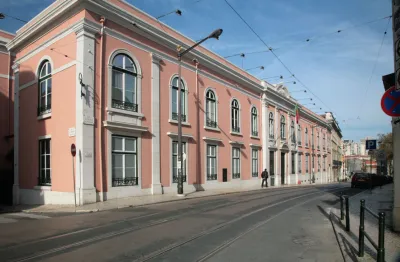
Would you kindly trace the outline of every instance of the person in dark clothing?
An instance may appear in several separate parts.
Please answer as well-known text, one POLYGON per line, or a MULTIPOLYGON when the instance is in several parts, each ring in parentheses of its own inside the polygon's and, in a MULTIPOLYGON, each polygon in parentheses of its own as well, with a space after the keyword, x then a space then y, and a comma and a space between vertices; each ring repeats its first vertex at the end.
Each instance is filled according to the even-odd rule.
POLYGON ((266 168, 262 173, 261 175, 262 179, 262 189, 264 186, 264 181, 265 183, 265 187, 268 187, 268 181, 267 183, 268 176, 268 172, 266 168))

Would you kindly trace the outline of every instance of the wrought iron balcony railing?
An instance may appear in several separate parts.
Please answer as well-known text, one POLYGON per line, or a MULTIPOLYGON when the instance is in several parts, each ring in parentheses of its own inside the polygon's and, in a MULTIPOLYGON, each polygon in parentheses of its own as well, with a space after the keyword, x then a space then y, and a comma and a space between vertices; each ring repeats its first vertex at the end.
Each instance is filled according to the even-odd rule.
POLYGON ((122 101, 114 99, 112 99, 112 108, 120 109, 129 111, 136 112, 138 111, 138 105, 133 103, 122 101))
POLYGON ((252 172, 252 177, 258 177, 258 172, 252 172))
POLYGON ((216 128, 217 126, 217 122, 207 118, 206 122, 206 126, 209 127, 216 128))
POLYGON ((39 116, 46 114, 51 112, 51 104, 47 104, 49 105, 46 105, 38 107, 37 114, 39 116))
POLYGON ((233 179, 239 179, 240 177, 240 173, 233 173, 232 176, 233 179))
MULTIPOLYGON (((172 120, 178 120, 178 113, 174 113, 173 111, 172 116, 172 120)), ((186 115, 182 114, 181 115, 181 120, 182 122, 186 122, 186 115)))
POLYGON ((113 177, 112 180, 112 185, 113 187, 126 186, 137 186, 138 184, 138 177, 133 177, 117 178, 113 177))
MULTIPOLYGON (((178 183, 178 175, 173 175, 173 183, 178 183)), ((182 180, 183 182, 187 182, 187 176, 186 175, 182 175, 182 180)))
POLYGON ((240 127, 232 127, 232 132, 240 133, 240 127))
POLYGON ((50 186, 51 184, 51 177, 49 176, 39 176, 38 179, 38 185, 43 186, 50 186))
POLYGON ((217 180, 217 174, 207 174, 207 180, 209 181, 213 180, 217 180))

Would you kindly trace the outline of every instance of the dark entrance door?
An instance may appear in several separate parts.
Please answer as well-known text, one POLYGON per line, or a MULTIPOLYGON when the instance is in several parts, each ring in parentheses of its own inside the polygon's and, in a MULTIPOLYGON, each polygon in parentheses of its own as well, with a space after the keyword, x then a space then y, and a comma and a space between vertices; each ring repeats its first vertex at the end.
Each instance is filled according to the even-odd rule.
POLYGON ((275 176, 274 172, 275 168, 274 161, 275 157, 274 159, 274 151, 270 151, 269 154, 270 160, 269 158, 270 162, 269 160, 270 165, 269 169, 270 181, 270 185, 273 186, 274 186, 275 182, 275 176))
POLYGON ((281 185, 284 185, 285 183, 285 153, 281 153, 281 185))

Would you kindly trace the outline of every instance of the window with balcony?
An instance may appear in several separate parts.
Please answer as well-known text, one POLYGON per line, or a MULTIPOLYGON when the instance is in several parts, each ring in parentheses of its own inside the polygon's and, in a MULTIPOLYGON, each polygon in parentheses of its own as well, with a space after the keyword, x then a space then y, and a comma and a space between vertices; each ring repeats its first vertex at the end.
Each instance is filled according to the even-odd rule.
POLYGON ((47 60, 45 60, 40 67, 39 72, 39 77, 38 81, 39 89, 39 102, 37 114, 39 116, 46 114, 51 112, 52 84, 52 68, 50 62, 47 60))
POLYGON ((258 137, 258 118, 257 109, 254 107, 252 107, 251 114, 251 135, 255 137, 258 137))
POLYGON ((51 184, 51 139, 43 139, 39 140, 39 170, 38 185, 45 186, 50 186, 51 184))
POLYGON ((271 111, 269 114, 269 138, 272 139, 274 138, 274 115, 271 111))
MULTIPOLYGON (((171 85, 171 109, 172 117, 171 115, 172 120, 178 120, 178 102, 179 78, 175 76, 172 80, 171 85)), ((186 105, 186 88, 184 83, 182 79, 181 80, 181 118, 182 122, 187 122, 186 105)))
POLYGON ((138 184, 137 156, 137 137, 129 137, 112 135, 112 187, 127 186, 137 186, 138 184))
POLYGON ((280 126, 281 138, 283 140, 287 139, 286 138, 286 132, 285 128, 286 124, 285 121, 286 121, 284 116, 281 116, 280 126))
POLYGON ((207 145, 207 179, 208 181, 217 180, 217 146, 215 145, 207 145))
POLYGON ((298 173, 301 174, 302 170, 302 169, 301 163, 302 165, 301 160, 302 155, 298 155, 298 173))
POLYGON ((259 152, 258 149, 252 149, 252 177, 258 177, 258 156, 259 152))
POLYGON ((294 121, 291 121, 291 129, 290 127, 291 135, 290 133, 291 138, 291 142, 294 144, 296 143, 295 130, 295 126, 294 121))
POLYGON ((305 131, 305 146, 308 147, 309 145, 309 144, 308 141, 309 143, 308 138, 308 128, 306 128, 305 131))
POLYGON ((138 112, 137 97, 137 70, 135 65, 132 59, 128 56, 124 54, 119 54, 114 57, 112 64, 112 108, 130 111, 134 112, 138 112))
POLYGON ((309 155, 306 155, 305 158, 305 167, 306 173, 309 173, 309 155))
POLYGON ((295 153, 292 153, 291 164, 291 173, 294 174, 295 174, 295 153))
POLYGON ((213 128, 217 128, 217 117, 216 102, 216 98, 215 94, 212 90, 208 90, 206 94, 206 126, 209 127, 213 128))
POLYGON ((235 179, 239 179, 240 177, 240 148, 233 147, 232 150, 232 178, 235 179))
POLYGON ((240 109, 238 101, 235 99, 233 99, 231 105, 231 131, 236 133, 240 133, 239 116, 240 118, 239 111, 240 109))
POLYGON ((320 139, 319 132, 317 132, 317 148, 319 151, 320 147, 320 139))
POLYGON ((301 133, 301 127, 302 126, 298 125, 297 136, 297 141, 299 146, 301 146, 302 142, 301 133))

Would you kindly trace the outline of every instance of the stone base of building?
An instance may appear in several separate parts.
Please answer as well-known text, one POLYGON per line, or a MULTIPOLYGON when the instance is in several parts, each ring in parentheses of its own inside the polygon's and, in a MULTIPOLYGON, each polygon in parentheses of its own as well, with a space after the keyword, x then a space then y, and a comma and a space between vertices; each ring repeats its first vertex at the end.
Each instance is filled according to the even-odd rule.
POLYGON ((75 205, 74 196, 74 192, 63 192, 53 191, 49 188, 43 187, 36 187, 33 189, 19 189, 19 196, 20 204, 35 205, 42 205, 46 204, 59 205, 75 205))

